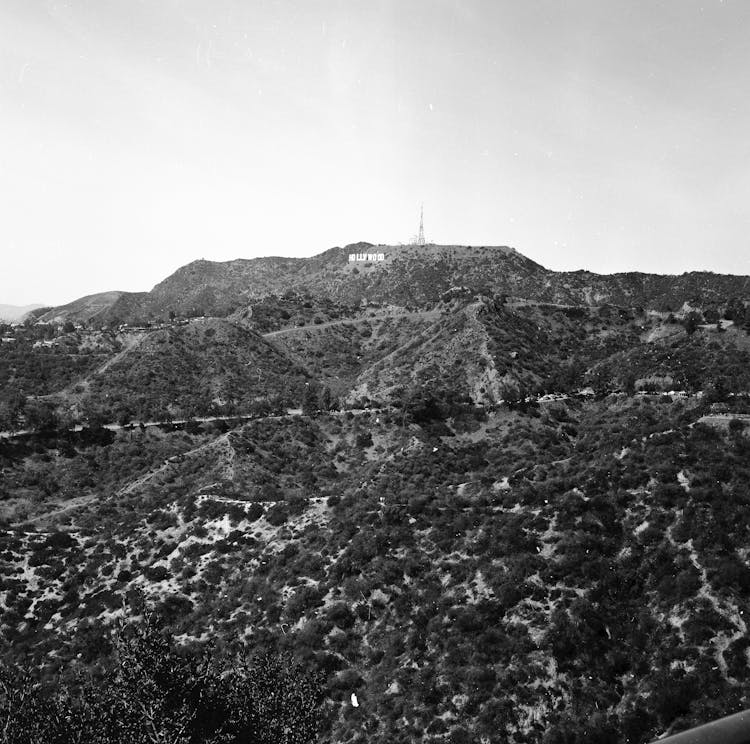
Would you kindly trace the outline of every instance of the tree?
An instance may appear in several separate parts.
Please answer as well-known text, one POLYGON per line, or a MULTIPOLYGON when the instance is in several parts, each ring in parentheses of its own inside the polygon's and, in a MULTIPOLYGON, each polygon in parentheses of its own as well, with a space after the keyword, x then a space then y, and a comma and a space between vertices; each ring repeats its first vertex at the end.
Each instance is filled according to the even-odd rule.
POLYGON ((403 422, 408 418, 411 422, 421 425, 442 421, 450 415, 450 411, 455 401, 453 392, 448 389, 442 389, 433 382, 414 382, 407 388, 397 388, 392 392, 391 397, 394 406, 401 409, 403 414, 403 422))
POLYGON ((684 316, 683 324, 688 335, 692 335, 698 328, 699 324, 703 322, 703 317, 698 311, 691 311, 684 316))
POLYGON ((134 413, 131 407, 127 405, 123 405, 117 412, 117 423, 122 427, 126 426, 133 420, 134 413))
POLYGON ((720 375, 711 380, 704 391, 704 400, 708 403, 717 403, 726 402, 728 395, 728 386, 726 378, 720 375))
POLYGON ((319 407, 321 411, 330 411, 332 408, 332 397, 330 389, 328 386, 324 386, 320 392, 319 401, 319 407))
POLYGON ((731 418, 728 424, 729 431, 736 434, 743 431, 745 427, 745 423, 742 419, 736 418, 731 418))
POLYGON ((54 408, 49 402, 32 399, 26 402, 24 411, 27 427, 35 431, 42 432, 47 432, 54 431, 58 425, 58 418, 54 408))
POLYGON ((521 383, 509 383, 502 386, 500 392, 503 402, 511 409, 515 408, 524 409, 526 395, 526 391, 521 383))
POLYGON ((15 430, 19 425, 21 420, 21 416, 26 404, 26 398, 18 389, 9 389, 4 392, 2 401, 0 401, 0 430, 15 430))
POLYGON ((723 316, 727 320, 733 320, 741 322, 744 318, 746 313, 744 302, 740 299, 736 297, 733 297, 728 300, 723 316))
POLYGON ((313 415, 319 411, 318 400, 314 387, 309 383, 305 385, 301 405, 302 413, 309 416, 313 415))
POLYGON ((151 744, 166 742, 186 744, 308 744, 316 740, 321 717, 323 690, 320 677, 304 673, 287 659, 277 656, 251 657, 245 653, 218 662, 215 649, 209 647, 193 653, 177 645, 158 614, 147 608, 141 622, 120 625, 114 637, 114 666, 98 680, 79 674, 74 685, 69 683, 50 692, 20 667, 0 666, 0 741, 4 744, 61 744, 69 742, 106 742, 110 744, 151 744))
POLYGON ((630 396, 634 395, 635 391, 636 376, 632 371, 628 370, 629 371, 624 372, 621 378, 621 384, 623 389, 626 394, 630 396))
POLYGON ((714 307, 709 307, 704 311, 703 315, 706 323, 711 324, 716 323, 719 319, 719 314, 718 310, 714 307))
POLYGON ((11 431, 15 429, 15 427, 8 405, 4 401, 0 401, 0 431, 11 431))
POLYGON ((10 401, 0 401, 0 431, 13 431, 18 428, 20 417, 20 410, 10 401))
POLYGON ((103 409, 92 399, 85 399, 81 406, 81 415, 91 429, 97 429, 102 427, 107 421, 107 417, 103 409))

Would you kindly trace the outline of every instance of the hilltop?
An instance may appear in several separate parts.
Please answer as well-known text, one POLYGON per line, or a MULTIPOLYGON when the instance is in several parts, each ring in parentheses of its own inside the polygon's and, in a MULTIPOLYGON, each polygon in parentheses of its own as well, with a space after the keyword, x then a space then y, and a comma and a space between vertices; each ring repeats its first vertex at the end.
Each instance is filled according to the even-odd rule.
POLYGON ((326 300, 351 305, 373 302, 423 309, 438 301, 443 293, 455 287, 465 287, 475 293, 511 295, 546 303, 584 305, 614 304, 622 306, 677 310, 687 302, 706 304, 741 296, 747 289, 748 277, 696 272, 673 276, 633 273, 600 275, 585 271, 557 272, 546 269, 513 249, 500 246, 382 246, 364 242, 331 249, 310 258, 271 257, 217 262, 199 260, 182 267, 146 293, 108 292, 83 298, 67 305, 48 310, 37 318, 42 322, 87 322, 98 325, 135 324, 166 319, 172 314, 185 317, 226 316, 247 304, 271 295, 280 296, 290 291, 309 295, 319 301, 326 300), (384 261, 349 261, 349 254, 382 252, 384 261))
POLYGON ((138 314, 141 302, 146 301, 147 293, 132 293, 120 291, 107 291, 82 297, 64 305, 52 308, 43 308, 33 314, 37 322, 62 324, 67 321, 78 323, 91 323, 95 325, 104 324, 107 318, 111 318, 112 308, 117 307, 127 313, 138 314))

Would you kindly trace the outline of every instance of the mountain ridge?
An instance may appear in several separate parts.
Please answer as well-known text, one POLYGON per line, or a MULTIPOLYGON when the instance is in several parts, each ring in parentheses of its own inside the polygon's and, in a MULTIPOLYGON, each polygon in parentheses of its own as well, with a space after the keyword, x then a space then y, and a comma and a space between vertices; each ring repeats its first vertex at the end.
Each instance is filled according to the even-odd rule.
POLYGON ((40 322, 73 322, 105 325, 130 324, 162 320, 170 316, 225 316, 266 296, 295 291, 317 298, 352 304, 372 302, 423 308, 438 301, 444 292, 455 286, 464 286, 477 293, 514 295, 537 301, 563 304, 639 306, 657 310, 678 310, 686 301, 717 302, 746 293, 750 277, 702 271, 676 275, 639 272, 600 274, 586 270, 553 272, 508 246, 381 245, 363 242, 329 249, 311 257, 274 256, 216 262, 202 259, 184 265, 155 285, 149 292, 103 292, 48 310, 37 317, 40 322), (384 254, 384 261, 349 261, 349 256, 371 249, 384 254))

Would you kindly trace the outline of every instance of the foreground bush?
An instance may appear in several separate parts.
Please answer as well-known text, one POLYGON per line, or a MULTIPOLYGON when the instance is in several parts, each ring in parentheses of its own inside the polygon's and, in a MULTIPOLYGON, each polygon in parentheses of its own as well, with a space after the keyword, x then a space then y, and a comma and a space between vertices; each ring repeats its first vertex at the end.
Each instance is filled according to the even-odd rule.
POLYGON ((20 667, 0 666, 0 738, 2 744, 230 744, 305 744, 316 741, 323 695, 320 681, 279 657, 267 656, 252 659, 245 656, 219 661, 209 648, 192 654, 179 647, 152 612, 146 612, 142 621, 121 626, 114 641, 114 665, 101 679, 79 674, 75 683, 61 683, 49 690, 20 667))

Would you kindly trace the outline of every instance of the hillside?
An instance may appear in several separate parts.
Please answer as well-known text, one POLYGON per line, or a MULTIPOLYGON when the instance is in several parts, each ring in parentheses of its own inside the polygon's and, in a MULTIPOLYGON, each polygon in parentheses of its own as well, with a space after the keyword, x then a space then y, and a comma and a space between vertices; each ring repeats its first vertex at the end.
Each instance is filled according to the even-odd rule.
POLYGON ((139 303, 145 299, 145 293, 132 293, 117 291, 108 291, 83 297, 65 305, 49 309, 35 315, 37 322, 46 323, 62 323, 68 320, 78 323, 86 323, 94 325, 105 325, 115 318, 118 311, 113 308, 122 307, 129 308, 131 313, 139 312, 139 303))
POLYGON ((357 379, 398 349, 431 327, 436 319, 442 316, 441 308, 432 311, 410 312, 386 312, 375 310, 365 315, 355 314, 352 318, 284 329, 268 333, 266 337, 304 365, 318 381, 330 387, 337 395, 350 396, 357 379))
POLYGON ((494 246, 375 246, 369 243, 359 243, 340 248, 333 248, 310 258, 271 257, 218 262, 199 260, 182 267, 147 293, 110 292, 91 296, 43 313, 40 318, 44 322, 69 320, 102 326, 165 320, 172 315, 191 317, 206 315, 223 317, 262 298, 294 293, 306 294, 318 301, 329 301, 351 306, 366 302, 424 309, 436 303, 445 292, 455 287, 465 287, 474 293, 510 295, 545 303, 599 306, 607 304, 661 310, 679 310, 686 302, 700 305, 723 304, 748 292, 748 277, 695 272, 674 276, 631 273, 600 275, 585 271, 557 272, 547 269, 510 248, 494 246), (386 259, 381 262, 348 262, 350 253, 382 251, 386 259))
POLYGON ((746 523, 750 444, 750 323, 739 277, 554 274, 507 248, 401 247, 381 263, 349 263, 347 248, 308 258, 190 264, 145 295, 99 294, 78 304, 89 325, 42 323, 6 328, 0 362, 0 660, 33 668, 45 684, 75 684, 76 669, 98 676, 111 662, 110 629, 142 590, 181 643, 229 649, 242 641, 257 651, 284 651, 326 678, 326 742, 401 744, 625 742, 643 744, 664 733, 750 706, 750 667, 746 621, 750 605, 749 538, 746 523), (161 320, 126 325, 127 310, 151 312, 161 320))
POLYGON ((255 405, 272 401, 275 406, 298 405, 308 376, 308 372, 272 344, 251 330, 222 319, 208 319, 142 333, 131 346, 123 351, 79 385, 78 412, 90 418, 94 414, 105 421, 158 420, 251 411, 255 405))
POLYGON ((299 406, 308 386, 318 398, 324 391, 354 407, 368 401, 399 404, 420 388, 440 397, 458 396, 478 405, 490 405, 520 396, 570 392, 589 386, 598 392, 638 389, 701 391, 717 383, 727 391, 741 392, 749 382, 746 371, 750 342, 742 305, 709 306, 705 314, 717 319, 712 323, 636 308, 558 304, 475 294, 466 288, 452 288, 431 306, 413 310, 384 304, 346 304, 289 291, 282 296, 271 295, 235 311, 227 318, 178 319, 151 326, 96 331, 40 324, 13 330, 12 342, 0 348, 0 421, 20 418, 24 399, 44 398, 64 416, 76 421, 129 422, 245 413, 299 406), (719 311, 740 318, 718 321, 719 311), (13 411, 3 411, 3 400, 13 411))
POLYGON ((276 410, 300 406, 307 387, 319 398, 327 388, 332 396, 355 408, 369 402, 400 405, 420 389, 437 398, 461 398, 482 406, 529 395, 566 393, 590 386, 597 392, 640 389, 700 391, 717 384, 726 391, 742 392, 750 382, 746 371, 750 343, 747 328, 732 321, 686 327, 687 319, 668 314, 607 306, 573 306, 474 294, 467 289, 453 288, 428 308, 412 310, 390 305, 348 305, 292 292, 268 297, 240 309, 227 318, 176 320, 150 327, 121 328, 117 331, 57 330, 46 324, 15 330, 14 340, 0 349, 0 377, 5 382, 0 398, 0 420, 18 417, 24 398, 44 397, 62 416, 77 421, 121 422, 177 419, 276 410), (3 400, 17 413, 2 413, 3 400))
MULTIPOLYGON (((334 712, 332 739, 377 742, 491 739, 501 732, 510 742, 621 740, 644 741, 673 723, 703 720, 748 703, 750 673, 744 651, 750 575, 743 558, 747 438, 694 426, 699 411, 688 405, 621 398, 602 404, 554 405, 530 416, 502 413, 456 420, 442 436, 383 414, 281 419, 255 423, 195 447, 136 486, 112 491, 68 514, 66 532, 30 532, 27 526, 8 531, 3 539, 3 633, 16 653, 54 668, 73 656, 93 660, 105 645, 104 626, 130 590, 139 586, 156 600, 177 631, 197 639, 205 634, 246 638, 257 646, 289 649, 309 666, 327 671, 334 712), (356 711, 344 703, 355 689, 361 704, 356 711)), ((72 459, 86 468, 86 450, 77 447, 72 459)))
POLYGON ((640 342, 633 315, 615 313, 610 314, 583 308, 572 309, 529 305, 507 306, 495 299, 480 296, 473 299, 458 300, 443 306, 443 312, 436 321, 363 371, 354 383, 349 399, 364 397, 383 401, 397 399, 410 389, 450 390, 469 397, 474 403, 491 406, 514 392, 548 391, 559 392, 574 381, 560 381, 560 372, 574 367, 579 375, 577 382, 582 385, 583 379, 580 373, 601 357, 640 342))

